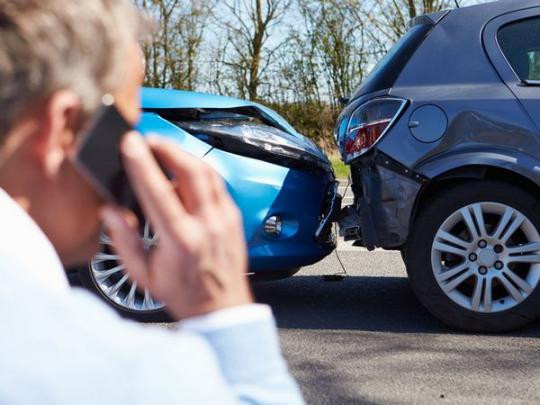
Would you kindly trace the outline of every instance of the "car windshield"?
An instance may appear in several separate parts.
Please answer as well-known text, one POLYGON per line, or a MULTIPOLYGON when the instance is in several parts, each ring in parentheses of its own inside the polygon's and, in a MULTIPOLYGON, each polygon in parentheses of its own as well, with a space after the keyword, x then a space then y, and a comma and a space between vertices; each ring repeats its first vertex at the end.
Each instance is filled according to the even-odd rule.
POLYGON ((395 81, 413 54, 420 45, 433 26, 432 24, 421 24, 413 27, 404 35, 376 65, 367 77, 354 91, 351 99, 357 98, 365 94, 393 87, 395 81))

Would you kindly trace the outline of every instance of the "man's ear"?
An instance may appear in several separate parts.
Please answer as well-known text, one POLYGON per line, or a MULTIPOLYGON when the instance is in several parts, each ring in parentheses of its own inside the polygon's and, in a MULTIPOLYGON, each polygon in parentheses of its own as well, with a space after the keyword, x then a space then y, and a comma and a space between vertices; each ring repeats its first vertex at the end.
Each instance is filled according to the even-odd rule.
POLYGON ((67 90, 56 91, 52 96, 51 95, 37 112, 38 116, 34 118, 39 122, 33 137, 32 146, 33 151, 42 169, 47 176, 55 176, 62 164, 68 156, 70 150, 74 142, 81 110, 79 97, 73 91, 67 90))

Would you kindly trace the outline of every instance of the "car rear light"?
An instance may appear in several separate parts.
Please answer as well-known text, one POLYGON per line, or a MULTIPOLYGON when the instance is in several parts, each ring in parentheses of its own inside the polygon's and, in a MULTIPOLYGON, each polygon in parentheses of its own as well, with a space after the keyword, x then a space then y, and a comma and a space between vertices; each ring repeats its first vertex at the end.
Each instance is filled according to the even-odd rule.
POLYGON ((406 106, 407 101, 402 99, 385 97, 371 100, 357 108, 352 114, 349 119, 346 131, 339 140, 339 146, 344 162, 349 163, 354 159, 366 152, 378 142, 390 128, 406 106))

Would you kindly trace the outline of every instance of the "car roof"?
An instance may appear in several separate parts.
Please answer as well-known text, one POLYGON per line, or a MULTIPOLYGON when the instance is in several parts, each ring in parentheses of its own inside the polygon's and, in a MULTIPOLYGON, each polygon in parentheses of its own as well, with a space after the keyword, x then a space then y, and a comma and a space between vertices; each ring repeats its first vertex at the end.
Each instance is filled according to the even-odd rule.
POLYGON ((456 14, 469 16, 473 15, 484 16, 483 20, 485 22, 500 15, 522 9, 540 6, 540 2, 537 0, 501 0, 463 7, 452 10, 451 14, 456 14))
POLYGON ((460 85, 501 84, 501 80, 485 52, 482 34, 484 27, 492 20, 502 15, 525 9, 540 8, 539 0, 501 0, 499 1, 456 9, 445 15, 442 19, 433 29, 411 58, 394 84, 390 94, 398 96, 404 94, 419 96, 424 86, 437 86, 441 91, 449 86, 454 89, 460 85))

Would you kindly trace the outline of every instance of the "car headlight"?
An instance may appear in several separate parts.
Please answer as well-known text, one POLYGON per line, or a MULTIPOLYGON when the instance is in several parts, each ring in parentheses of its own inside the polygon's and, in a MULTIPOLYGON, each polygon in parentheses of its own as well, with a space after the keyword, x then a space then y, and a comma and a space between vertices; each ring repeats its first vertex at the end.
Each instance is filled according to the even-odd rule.
POLYGON ((351 115, 348 121, 344 120, 339 125, 343 127, 337 130, 340 132, 338 140, 339 148, 345 163, 349 163, 372 148, 386 133, 401 114, 407 104, 407 100, 397 98, 385 97, 370 100, 358 107, 351 115), (345 123, 347 125, 345 131, 343 130, 345 123))
POLYGON ((203 120, 199 121, 186 121, 174 122, 180 127, 191 134, 217 148, 233 153, 255 158, 289 167, 298 168, 316 167, 328 170, 330 163, 324 153, 311 141, 307 138, 293 135, 274 127, 250 121, 220 120, 203 120))

